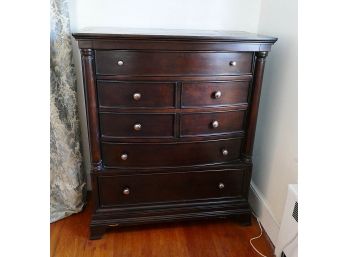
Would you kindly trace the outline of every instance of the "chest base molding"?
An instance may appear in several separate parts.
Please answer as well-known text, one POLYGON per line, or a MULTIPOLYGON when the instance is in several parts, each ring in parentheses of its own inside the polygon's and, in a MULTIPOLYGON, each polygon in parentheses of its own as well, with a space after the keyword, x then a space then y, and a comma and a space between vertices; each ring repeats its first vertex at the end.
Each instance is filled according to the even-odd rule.
POLYGON ((114 209, 99 211, 93 215, 90 225, 90 239, 100 239, 104 233, 113 228, 120 228, 133 226, 163 223, 181 222, 199 220, 203 220, 226 219, 231 218, 240 222, 241 225, 251 225, 251 210, 246 199, 241 198, 206 202, 193 202, 184 205, 180 204, 164 205, 162 206, 150 205, 146 208, 129 210, 123 208, 121 209, 114 209))

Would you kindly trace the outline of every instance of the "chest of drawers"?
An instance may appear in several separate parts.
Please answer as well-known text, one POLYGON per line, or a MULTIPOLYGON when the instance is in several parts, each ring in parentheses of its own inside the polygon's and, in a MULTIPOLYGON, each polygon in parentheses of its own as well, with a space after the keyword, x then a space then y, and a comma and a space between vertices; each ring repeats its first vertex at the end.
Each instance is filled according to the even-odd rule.
POLYGON ((233 217, 246 224, 250 222, 250 209, 247 201, 252 167, 252 153, 265 58, 277 39, 270 37, 238 32, 194 31, 106 31, 99 29, 74 34, 81 52, 90 147, 92 187, 95 207, 90 227, 90 239, 101 238, 107 227, 199 219, 233 217))

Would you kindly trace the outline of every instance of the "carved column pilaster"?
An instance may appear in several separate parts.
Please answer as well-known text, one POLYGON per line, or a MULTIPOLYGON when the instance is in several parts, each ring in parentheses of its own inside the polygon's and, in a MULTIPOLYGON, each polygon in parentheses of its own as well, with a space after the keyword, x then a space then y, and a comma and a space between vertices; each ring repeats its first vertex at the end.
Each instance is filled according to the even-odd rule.
MULTIPOLYGON (((85 99, 87 118, 88 131, 90 152, 91 168, 91 178, 92 188, 93 192, 97 192, 97 176, 95 172, 102 171, 102 164, 100 146, 100 134, 98 122, 98 104, 96 88, 96 82, 94 70, 94 51, 91 49, 81 49, 82 71, 83 71, 85 99)), ((99 204, 99 199, 95 196, 98 194, 92 194, 93 200, 94 209, 98 208, 99 204)))
POLYGON ((242 152, 242 157, 245 162, 250 163, 252 162, 252 156, 254 140, 257 120, 257 116, 258 112, 260 99, 262 84, 265 62, 268 52, 257 52, 256 55, 254 74, 254 78, 252 88, 252 92, 250 100, 250 107, 247 119, 249 125, 246 132, 246 136, 244 146, 242 152))
POLYGON ((98 171, 102 169, 101 155, 100 150, 100 141, 99 139, 100 135, 98 123, 98 104, 96 88, 96 81, 94 73, 94 51, 91 49, 81 49, 82 67, 84 75, 84 87, 85 93, 87 118, 88 124, 88 128, 90 147, 91 167, 92 171, 98 171))

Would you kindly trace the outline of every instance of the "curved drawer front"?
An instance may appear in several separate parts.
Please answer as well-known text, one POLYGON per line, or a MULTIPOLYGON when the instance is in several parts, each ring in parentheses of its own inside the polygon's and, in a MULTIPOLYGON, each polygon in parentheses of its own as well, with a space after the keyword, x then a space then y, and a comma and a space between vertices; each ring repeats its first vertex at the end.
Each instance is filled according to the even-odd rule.
POLYGON ((183 75, 222 75, 245 74, 250 74, 252 66, 252 53, 248 52, 241 53, 233 52, 167 52, 135 51, 116 50, 110 51, 96 50, 96 73, 100 75, 142 75, 146 76, 183 75))
POLYGON ((127 137, 131 138, 144 137, 155 137, 159 138, 164 137, 174 137, 174 114, 132 114, 100 113, 100 126, 101 134, 102 138, 122 138, 127 137))
POLYGON ((105 207, 122 204, 131 204, 157 202, 163 202, 202 199, 206 199, 228 197, 234 197, 242 195, 244 176, 244 170, 230 170, 180 173, 146 174, 130 175, 102 176, 98 178, 100 194, 100 204, 105 207))
POLYGON ((174 108, 175 104, 175 83, 169 82, 127 82, 105 81, 97 81, 98 94, 99 106, 109 108, 115 107, 124 108, 139 108, 143 107, 168 108, 174 108))
POLYGON ((249 81, 223 81, 221 82, 188 82, 183 83, 182 92, 182 107, 185 108, 193 107, 226 106, 236 104, 248 103, 248 97, 249 81))
POLYGON ((181 114, 181 136, 185 137, 188 136, 206 136, 220 134, 227 134, 235 132, 242 132, 243 130, 245 111, 230 111, 226 112, 205 113, 181 114))
POLYGON ((214 163, 224 163, 239 158, 242 138, 237 138, 233 139, 190 143, 144 143, 140 144, 136 143, 132 144, 128 143, 102 143, 102 148, 103 162, 106 167, 165 167, 186 166, 207 164, 214 163))

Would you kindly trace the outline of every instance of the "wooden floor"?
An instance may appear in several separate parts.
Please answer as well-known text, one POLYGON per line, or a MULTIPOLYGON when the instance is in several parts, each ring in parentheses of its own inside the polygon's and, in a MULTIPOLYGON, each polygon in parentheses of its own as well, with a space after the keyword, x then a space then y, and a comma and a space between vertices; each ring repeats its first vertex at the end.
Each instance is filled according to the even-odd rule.
MULTIPOLYGON (((82 212, 51 224, 51 246, 51 257, 75 257, 80 256, 87 257, 91 256, 98 257, 102 256, 113 257, 227 257, 255 257, 259 256, 251 247, 249 243, 250 238, 259 234, 259 228, 255 219, 251 226, 245 227, 240 225, 232 220, 221 220, 219 221, 179 223, 167 225, 155 225, 124 229, 113 229, 106 233, 102 239, 92 241, 88 239, 89 233, 88 228, 91 210, 91 205, 89 202, 86 209, 82 212)), ((267 236, 263 235, 260 239, 254 241, 256 246, 261 252, 269 257, 273 257, 274 249, 267 236)))

